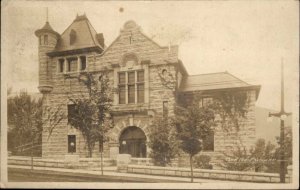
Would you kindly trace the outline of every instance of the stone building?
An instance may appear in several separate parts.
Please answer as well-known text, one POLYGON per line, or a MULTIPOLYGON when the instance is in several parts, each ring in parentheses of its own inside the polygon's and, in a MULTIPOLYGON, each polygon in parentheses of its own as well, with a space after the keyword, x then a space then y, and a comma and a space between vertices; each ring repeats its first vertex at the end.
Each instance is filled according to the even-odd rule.
MULTIPOLYGON (((250 146, 255 141, 255 128, 254 107, 261 86, 254 86, 246 83, 226 72, 209 74, 189 75, 184 65, 178 58, 178 46, 161 46, 145 35, 140 27, 133 21, 126 22, 120 31, 119 35, 110 45, 106 47, 103 33, 97 33, 85 15, 76 17, 70 26, 61 34, 54 31, 48 22, 40 29, 35 32, 39 40, 39 91, 43 94, 46 104, 55 107, 62 105, 61 109, 67 114, 72 107, 68 98, 70 94, 74 95, 80 92, 84 86, 79 83, 77 79, 68 76, 77 76, 84 72, 92 72, 96 77, 103 71, 107 71, 113 88, 118 90, 114 91, 112 112, 114 123, 109 135, 111 140, 104 146, 104 153, 106 157, 115 158, 118 153, 128 153, 135 157, 147 157, 150 151, 147 145, 149 130, 149 122, 158 115, 167 114, 171 117, 174 113, 174 107, 179 101, 192 99, 195 94, 202 96, 199 106, 211 100, 210 92, 234 90, 248 92, 251 102, 248 112, 248 118, 241 130, 241 137, 246 144, 250 146)), ((68 154, 78 154, 82 157, 87 157, 87 150, 81 133, 69 126, 67 117, 60 122, 48 140, 47 131, 43 132, 42 156, 46 158, 62 158, 68 154)), ((232 139, 221 131, 217 129, 208 139, 204 149, 205 153, 213 155, 232 143, 232 139)), ((99 145, 95 145, 93 156, 99 157, 99 145)))

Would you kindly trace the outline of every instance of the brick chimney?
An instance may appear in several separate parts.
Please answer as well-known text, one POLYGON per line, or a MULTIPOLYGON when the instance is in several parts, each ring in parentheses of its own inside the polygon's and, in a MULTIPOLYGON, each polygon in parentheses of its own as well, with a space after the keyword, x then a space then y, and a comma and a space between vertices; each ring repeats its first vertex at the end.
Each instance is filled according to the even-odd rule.
POLYGON ((104 38, 103 33, 98 33, 97 35, 96 33, 96 38, 101 46, 103 49, 105 45, 104 44, 104 38))

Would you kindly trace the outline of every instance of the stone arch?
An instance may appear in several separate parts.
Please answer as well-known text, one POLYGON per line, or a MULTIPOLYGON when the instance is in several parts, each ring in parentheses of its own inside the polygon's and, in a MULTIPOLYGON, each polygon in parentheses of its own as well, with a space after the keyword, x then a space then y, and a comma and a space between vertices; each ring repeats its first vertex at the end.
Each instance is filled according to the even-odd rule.
POLYGON ((127 68, 126 62, 127 63, 129 61, 133 61, 134 63, 133 67, 134 66, 135 66, 139 65, 140 61, 140 59, 138 55, 132 52, 128 52, 130 53, 125 53, 121 58, 120 62, 123 67, 125 67, 126 66, 127 68))
POLYGON ((133 157, 146 157, 147 155, 147 138, 144 131, 140 128, 135 126, 128 126, 120 133, 119 138, 119 153, 122 154, 129 154, 133 157))
POLYGON ((130 126, 134 126, 141 129, 145 134, 147 140, 148 142, 149 136, 149 128, 148 130, 149 121, 145 121, 141 119, 138 119, 132 118, 132 123, 130 123, 128 119, 122 119, 116 122, 114 128, 111 130, 110 135, 112 141, 116 143, 119 143, 120 136, 125 129, 130 126))

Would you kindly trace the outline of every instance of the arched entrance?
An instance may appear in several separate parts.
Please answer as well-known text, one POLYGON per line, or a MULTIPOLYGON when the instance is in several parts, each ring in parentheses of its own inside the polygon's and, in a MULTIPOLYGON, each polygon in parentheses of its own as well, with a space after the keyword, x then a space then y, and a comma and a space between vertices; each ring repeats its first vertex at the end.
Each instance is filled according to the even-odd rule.
POLYGON ((120 144, 119 149, 120 154, 129 154, 133 157, 146 157, 146 137, 144 132, 139 128, 134 126, 130 126, 124 130, 120 136, 119 140, 120 144))

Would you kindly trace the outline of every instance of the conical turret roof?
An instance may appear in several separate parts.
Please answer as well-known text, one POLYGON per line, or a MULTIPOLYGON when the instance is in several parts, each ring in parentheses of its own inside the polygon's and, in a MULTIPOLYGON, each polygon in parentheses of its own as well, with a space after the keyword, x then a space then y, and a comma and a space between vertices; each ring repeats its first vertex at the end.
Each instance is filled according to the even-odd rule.
POLYGON ((35 33, 36 36, 40 36, 42 32, 43 33, 48 33, 46 32, 51 33, 52 33, 56 35, 57 37, 61 36, 55 31, 54 31, 48 21, 47 21, 44 26, 40 29, 36 30, 35 33))

